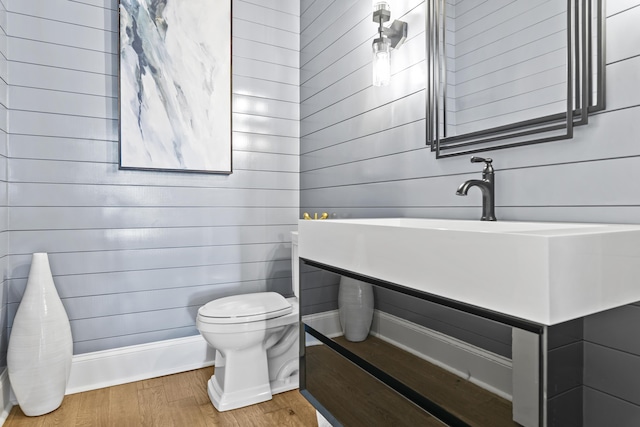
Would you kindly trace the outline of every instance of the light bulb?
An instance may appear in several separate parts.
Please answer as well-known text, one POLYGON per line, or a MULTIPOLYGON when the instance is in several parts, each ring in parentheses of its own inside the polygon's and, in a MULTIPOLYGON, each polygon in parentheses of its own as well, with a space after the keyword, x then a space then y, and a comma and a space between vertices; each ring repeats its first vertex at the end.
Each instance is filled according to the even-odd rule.
POLYGON ((390 9, 389 5, 387 1, 378 1, 374 0, 373 8, 374 12, 380 10, 390 11, 390 9))
POLYGON ((390 41, 385 37, 380 38, 376 38, 373 43, 373 86, 385 86, 389 84, 391 75, 390 56, 390 41))

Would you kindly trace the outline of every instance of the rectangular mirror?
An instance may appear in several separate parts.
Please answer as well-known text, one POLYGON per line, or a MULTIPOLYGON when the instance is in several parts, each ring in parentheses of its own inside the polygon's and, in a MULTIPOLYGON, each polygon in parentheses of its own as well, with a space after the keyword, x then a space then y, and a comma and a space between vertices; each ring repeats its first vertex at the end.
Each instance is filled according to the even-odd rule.
POLYGON ((435 0, 427 5, 427 123, 428 142, 439 158, 573 137, 573 126, 587 124, 589 113, 604 109, 604 86, 603 45, 604 23, 601 0, 508 1, 504 0, 435 0))

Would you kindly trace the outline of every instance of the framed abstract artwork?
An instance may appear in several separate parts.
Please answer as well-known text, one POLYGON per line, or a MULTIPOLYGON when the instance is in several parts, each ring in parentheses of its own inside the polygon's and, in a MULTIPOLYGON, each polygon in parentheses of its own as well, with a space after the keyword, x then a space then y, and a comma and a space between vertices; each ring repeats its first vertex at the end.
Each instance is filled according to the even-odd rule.
POLYGON ((120 25, 119 34, 119 86, 120 132, 119 145, 121 169, 135 169, 228 174, 232 172, 231 124, 231 0, 119 0, 120 25))

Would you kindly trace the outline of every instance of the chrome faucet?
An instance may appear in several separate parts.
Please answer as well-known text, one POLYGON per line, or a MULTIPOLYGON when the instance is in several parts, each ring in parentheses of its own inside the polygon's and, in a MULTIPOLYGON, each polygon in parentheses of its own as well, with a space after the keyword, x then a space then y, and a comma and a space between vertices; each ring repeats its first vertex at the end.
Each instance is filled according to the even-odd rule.
POLYGON ((491 158, 482 158, 473 156, 471 159, 471 163, 477 163, 484 162, 485 164, 482 174, 482 180, 473 179, 467 181, 460 185, 456 192, 457 195, 466 196, 468 191, 472 187, 476 186, 481 189, 483 207, 481 221, 496 221, 495 212, 494 172, 491 158))

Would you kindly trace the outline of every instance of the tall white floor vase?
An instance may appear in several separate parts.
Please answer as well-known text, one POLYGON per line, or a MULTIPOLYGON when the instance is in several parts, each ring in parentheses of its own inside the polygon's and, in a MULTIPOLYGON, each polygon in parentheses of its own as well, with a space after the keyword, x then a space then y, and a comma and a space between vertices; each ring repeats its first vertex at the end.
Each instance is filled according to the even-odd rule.
POLYGON ((72 339, 69 319, 55 287, 46 253, 34 253, 32 259, 28 280, 24 295, 17 311, 13 324, 9 342, 7 358, 8 372, 11 385, 21 409, 28 416, 36 416, 48 413, 58 408, 62 402, 70 373, 72 354, 72 339))
POLYGON ((343 276, 340 281, 338 300, 340 322, 344 336, 348 341, 357 342, 365 340, 368 336, 372 321, 374 306, 374 301, 372 285, 358 280, 343 276))

